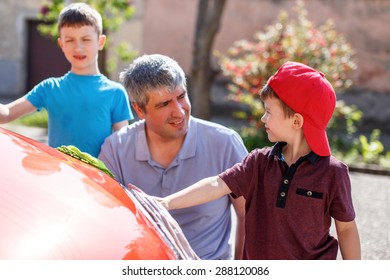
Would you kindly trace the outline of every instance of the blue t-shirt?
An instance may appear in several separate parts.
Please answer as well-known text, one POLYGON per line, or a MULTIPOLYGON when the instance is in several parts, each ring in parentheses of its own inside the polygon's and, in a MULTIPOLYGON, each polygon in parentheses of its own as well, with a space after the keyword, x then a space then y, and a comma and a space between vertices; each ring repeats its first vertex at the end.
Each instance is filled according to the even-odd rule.
MULTIPOLYGON (((239 162, 247 155, 247 151, 240 136, 234 131, 220 125, 191 117, 187 134, 179 153, 166 169, 151 158, 150 152, 147 144, 145 130, 145 122, 142 120, 122 129, 108 137, 102 147, 99 157, 115 175, 117 180, 125 186, 131 183, 143 190, 146 194, 163 197, 176 192, 204 178, 216 175, 239 162)), ((229 243, 231 228, 231 206, 230 199, 227 195, 221 198, 208 203, 192 207, 170 211, 171 215, 175 218, 193 249, 201 259, 232 259, 232 249, 229 243)))
POLYGON ((63 76, 56 78, 49 78, 36 85, 25 97, 39 110, 45 108, 48 113, 48 139, 50 147, 57 147, 63 145, 73 145, 79 148, 81 151, 89 153, 94 156, 98 156, 102 144, 105 138, 111 134, 113 124, 124 120, 132 120, 133 116, 131 111, 127 94, 125 90, 121 84, 110 80, 105 76, 100 74, 88 76, 76 74, 69 72, 63 76))

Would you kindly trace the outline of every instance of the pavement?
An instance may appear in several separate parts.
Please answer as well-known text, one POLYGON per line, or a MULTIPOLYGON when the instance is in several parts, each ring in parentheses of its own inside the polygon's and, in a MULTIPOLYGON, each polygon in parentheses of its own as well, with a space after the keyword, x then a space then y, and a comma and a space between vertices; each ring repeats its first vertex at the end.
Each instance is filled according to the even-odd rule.
MULTIPOLYGON (((362 258, 366 260, 390 260, 390 177, 389 172, 383 172, 375 174, 372 171, 364 172, 364 169, 356 169, 352 168, 350 174, 352 186, 352 192, 356 216, 356 221, 359 231, 361 242, 362 258)), ((47 143, 47 133, 46 129, 20 126, 11 124, 2 124, 0 126, 16 132, 41 142, 47 143)), ((330 231, 335 237, 335 231, 333 226, 330 231)))
POLYGON ((359 231, 361 242, 362 258, 368 260, 390 260, 390 176, 386 175, 380 175, 354 172, 350 172, 350 176, 352 185, 352 193, 356 215, 356 221, 359 231))

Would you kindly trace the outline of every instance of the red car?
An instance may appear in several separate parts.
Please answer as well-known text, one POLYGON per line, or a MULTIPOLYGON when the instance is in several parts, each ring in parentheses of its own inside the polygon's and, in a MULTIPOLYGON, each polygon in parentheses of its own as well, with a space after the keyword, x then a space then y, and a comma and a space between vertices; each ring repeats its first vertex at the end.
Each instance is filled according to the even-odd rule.
POLYGON ((58 259, 62 260, 71 259, 77 260, 86 259, 94 260, 99 259, 109 260, 118 259, 197 259, 196 255, 192 251, 177 224, 166 211, 137 189, 130 190, 126 189, 105 173, 92 166, 39 142, 0 127, 0 227, 1 231, 0 246, 0 259, 6 260, 15 259, 58 259))

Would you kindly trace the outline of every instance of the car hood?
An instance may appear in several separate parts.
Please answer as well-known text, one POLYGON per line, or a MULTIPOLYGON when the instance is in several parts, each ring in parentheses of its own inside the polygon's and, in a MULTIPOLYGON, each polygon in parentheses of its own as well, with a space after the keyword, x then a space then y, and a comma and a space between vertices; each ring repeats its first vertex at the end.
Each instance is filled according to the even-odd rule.
POLYGON ((176 259, 177 257, 150 220, 140 210, 124 190, 122 186, 103 172, 91 166, 64 154, 44 144, 4 129, 0 127, 0 226, 1 230, 0 247, 0 259, 176 259))

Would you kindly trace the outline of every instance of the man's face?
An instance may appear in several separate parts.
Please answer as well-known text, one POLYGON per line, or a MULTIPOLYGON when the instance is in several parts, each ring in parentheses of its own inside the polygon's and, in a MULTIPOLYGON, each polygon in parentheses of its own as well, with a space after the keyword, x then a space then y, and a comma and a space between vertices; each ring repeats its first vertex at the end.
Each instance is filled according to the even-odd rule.
POLYGON ((145 119, 148 137, 158 137, 162 140, 176 140, 184 137, 188 129, 188 124, 191 111, 191 107, 187 93, 185 89, 181 87, 177 87, 172 93, 167 88, 163 88, 149 92, 149 100, 143 111, 139 108, 135 108, 140 119, 145 119))

